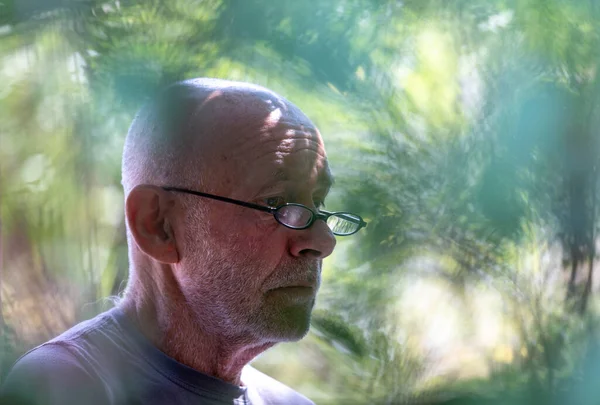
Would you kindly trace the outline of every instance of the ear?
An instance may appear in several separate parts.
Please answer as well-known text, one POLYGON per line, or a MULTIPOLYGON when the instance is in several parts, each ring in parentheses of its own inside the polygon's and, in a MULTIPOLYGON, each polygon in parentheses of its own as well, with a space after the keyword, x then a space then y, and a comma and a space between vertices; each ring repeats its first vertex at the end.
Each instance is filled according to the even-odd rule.
POLYGON ((138 247, 146 254, 161 263, 172 264, 179 262, 179 255, 174 233, 172 227, 174 201, 170 193, 156 186, 140 185, 131 190, 127 197, 125 213, 129 229, 138 247))

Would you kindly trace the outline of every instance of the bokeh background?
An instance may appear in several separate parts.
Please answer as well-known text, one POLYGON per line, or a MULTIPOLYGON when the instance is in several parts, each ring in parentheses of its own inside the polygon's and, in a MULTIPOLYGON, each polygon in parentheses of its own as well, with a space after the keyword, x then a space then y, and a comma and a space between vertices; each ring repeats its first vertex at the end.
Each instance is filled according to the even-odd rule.
POLYGON ((600 111, 600 2, 589 0, 168 0, 0 0, 0 381, 19 354, 112 305, 111 297, 121 293, 128 270, 120 171, 121 149, 129 122, 146 97, 159 87, 179 79, 206 76, 248 81, 269 87, 296 103, 322 130, 337 183, 327 208, 359 212, 370 224, 356 236, 338 240, 338 250, 325 261, 322 286, 310 334, 301 343, 281 345, 258 358, 254 365, 322 404, 599 404, 600 396, 598 233, 598 182, 600 111))

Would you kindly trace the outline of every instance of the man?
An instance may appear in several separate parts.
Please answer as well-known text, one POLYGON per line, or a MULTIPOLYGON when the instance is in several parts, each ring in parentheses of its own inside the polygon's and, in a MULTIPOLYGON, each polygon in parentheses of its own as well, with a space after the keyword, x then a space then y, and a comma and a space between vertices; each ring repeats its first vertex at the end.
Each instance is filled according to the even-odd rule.
POLYGON ((321 261, 334 250, 336 235, 352 234, 365 225, 359 216, 348 213, 330 213, 321 209, 332 182, 320 133, 306 116, 294 105, 267 89, 249 84, 210 79, 195 79, 174 84, 163 91, 139 112, 130 128, 124 147, 122 170, 130 264, 130 275, 124 297, 115 308, 79 325, 24 355, 16 364, 4 384, 5 396, 17 404, 310 404, 310 400, 247 365, 254 357, 279 342, 300 340, 309 330, 310 315, 320 282, 321 261))

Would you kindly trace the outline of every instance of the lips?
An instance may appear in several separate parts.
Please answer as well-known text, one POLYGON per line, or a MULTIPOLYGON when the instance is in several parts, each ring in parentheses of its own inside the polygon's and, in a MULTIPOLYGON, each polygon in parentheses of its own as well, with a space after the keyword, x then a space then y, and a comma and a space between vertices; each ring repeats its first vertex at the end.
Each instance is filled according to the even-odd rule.
POLYGON ((282 266, 278 271, 271 274, 263 284, 263 291, 267 292, 281 289, 296 288, 300 288, 309 289, 315 292, 317 291, 320 283, 320 268, 318 263, 308 263, 310 264, 291 266, 282 266))
POLYGON ((281 291, 298 292, 302 291, 307 292, 311 292, 315 290, 313 287, 301 286, 284 286, 286 287, 281 287, 274 289, 270 290, 273 291, 281 291))
POLYGON ((305 282, 300 282, 290 283, 290 284, 279 287, 277 288, 292 288, 296 287, 311 288, 315 288, 315 284, 307 281, 303 281, 305 282))
POLYGON ((312 290, 316 289, 316 283, 305 281, 298 281, 300 282, 287 283, 284 285, 278 286, 270 289, 268 290, 288 289, 292 288, 305 289, 312 289, 312 290))
POLYGON ((295 285, 296 286, 291 286, 281 287, 269 290, 268 295, 275 297, 279 297, 279 299, 283 299, 286 301, 291 300, 295 302, 300 301, 304 302, 309 301, 313 299, 315 295, 315 290, 312 286, 308 287, 295 285))

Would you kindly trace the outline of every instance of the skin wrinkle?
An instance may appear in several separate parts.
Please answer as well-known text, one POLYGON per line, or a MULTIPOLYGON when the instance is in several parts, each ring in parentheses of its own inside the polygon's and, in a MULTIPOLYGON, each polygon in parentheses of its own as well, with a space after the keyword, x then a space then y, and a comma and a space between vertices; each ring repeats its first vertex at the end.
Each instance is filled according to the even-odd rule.
POLYGON ((270 151, 262 155, 255 156, 255 160, 261 160, 270 156, 274 155, 278 158, 274 163, 281 165, 284 162, 285 158, 289 157, 291 154, 299 152, 304 150, 312 152, 316 154, 318 158, 323 158, 323 155, 313 148, 306 147, 306 148, 291 150, 285 150, 288 149, 284 147, 280 147, 274 151, 270 151))
MULTIPOLYGON (((277 180, 275 182, 276 185, 273 185, 273 181, 268 181, 262 185, 257 193, 252 196, 251 200, 261 204, 262 202, 258 201, 259 197, 272 196, 277 193, 282 194, 288 193, 290 183, 293 179, 289 178, 284 170, 280 168, 270 177, 277 180)), ((322 200, 324 200, 328 193, 334 181, 327 166, 323 171, 317 175, 317 179, 313 195, 318 197, 322 200)), ((289 196, 293 200, 297 198, 295 195, 289 196)), ((304 202, 310 207, 312 202, 304 202)), ((267 174, 266 178, 270 178, 267 174)))
MULTIPOLYGON (((125 297, 121 304, 127 313, 160 349, 183 364, 230 382, 239 383, 241 368, 257 355, 277 342, 298 340, 307 332, 313 301, 295 305, 270 292, 274 288, 302 283, 311 283, 317 292, 320 283, 321 259, 331 253, 336 241, 325 223, 319 220, 310 229, 295 231, 278 225, 271 215, 217 201, 186 195, 156 191, 174 205, 166 212, 179 258, 172 263, 159 263, 137 246, 146 243, 137 236, 133 239, 129 228, 131 274, 125 297)), ((323 198, 332 181, 320 135, 299 109, 268 90, 259 87, 218 81, 201 80, 184 82, 182 93, 190 121, 181 123, 182 133, 174 142, 181 154, 171 151, 169 162, 148 143, 139 150, 124 151, 124 185, 127 192, 137 184, 159 184, 185 187, 247 201, 258 197, 257 191, 268 187, 311 207, 315 194, 323 198), (266 132, 272 112, 277 107, 282 113, 276 124, 266 132), (153 176, 154 155, 163 157, 157 168, 164 174, 153 176), (163 171, 165 166, 173 166, 173 170, 163 171), (136 173, 128 173, 126 169, 135 169, 136 173)), ((134 121, 131 128, 132 140, 125 147, 135 147, 136 130, 154 127, 152 123, 134 121)))
MULTIPOLYGON (((315 152, 309 148, 304 148, 299 151, 297 150, 292 151, 291 153, 275 151, 270 151, 258 156, 252 156, 256 162, 262 162, 269 159, 270 157, 274 156, 277 158, 272 162, 274 166, 278 167, 282 167, 286 159, 293 158, 297 155, 297 152, 307 151, 314 152, 316 156, 310 156, 303 162, 303 166, 310 166, 313 160, 325 159, 325 156, 321 154, 315 152)), ((329 171, 329 169, 326 164, 322 163, 318 163, 315 168, 318 170, 329 171)), ((239 153, 231 152, 235 154, 233 158, 234 160, 239 156, 244 156, 244 153, 239 153)), ((265 173, 261 175, 265 177, 269 175, 269 173, 265 173)), ((237 174, 234 176, 238 177, 242 174, 237 174)), ((236 194, 232 194, 238 197, 240 196, 236 194)), ((231 191, 234 193, 236 191, 231 191)))
MULTIPOLYGON (((288 129, 285 133, 285 139, 279 139, 276 134, 269 132, 263 135, 266 136, 259 141, 265 146, 274 143, 280 146, 276 149, 283 150, 287 149, 292 150, 295 145, 301 141, 306 141, 310 147, 324 159, 327 159, 322 145, 321 135, 316 132, 311 135, 306 135, 308 131, 303 131, 299 133, 295 132, 291 134, 288 132, 294 129, 288 129), (291 147, 287 145, 291 143, 291 147)), ((249 143, 245 142, 243 144, 235 146, 241 149, 242 153, 246 152, 248 144, 249 143)))
MULTIPOLYGON (((279 140, 269 139, 260 143, 265 147, 272 145, 278 145, 277 149, 281 150, 286 148, 292 150, 294 145, 300 141, 309 141, 307 142, 311 147, 312 145, 311 149, 315 151, 315 153, 319 154, 321 158, 326 158, 325 153, 319 145, 319 141, 317 140, 306 138, 301 138, 297 139, 287 139, 279 140), (286 143, 293 143, 291 147, 286 145, 286 143)), ((251 147, 247 144, 245 145, 235 145, 234 149, 237 154, 242 154, 246 153, 250 150, 254 149, 257 146, 251 147)), ((265 152, 266 155, 271 152, 270 150, 265 152)), ((265 155, 261 155, 260 157, 265 155)))
MULTIPOLYGON (((281 140, 277 138, 276 139, 277 133, 276 134, 277 126, 265 131, 263 128, 259 129, 260 133, 258 138, 258 142, 259 142, 266 146, 272 143, 278 144, 281 140)), ((256 148, 257 140, 255 136, 242 136, 241 139, 237 140, 235 144, 230 146, 241 151, 245 151, 251 149, 256 148)), ((243 134, 247 132, 251 133, 252 131, 257 129, 255 128, 239 128, 239 133, 243 134)))

